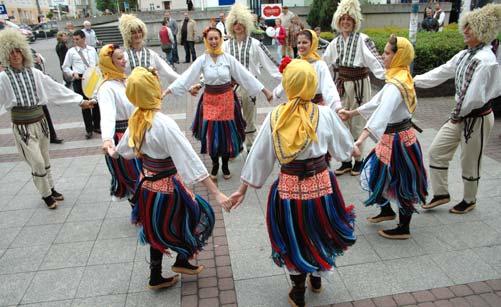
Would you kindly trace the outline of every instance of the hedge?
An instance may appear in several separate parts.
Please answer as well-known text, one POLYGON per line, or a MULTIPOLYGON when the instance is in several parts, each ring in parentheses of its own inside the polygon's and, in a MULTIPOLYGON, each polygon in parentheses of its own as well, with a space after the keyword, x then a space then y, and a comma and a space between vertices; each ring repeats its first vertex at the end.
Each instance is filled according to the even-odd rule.
MULTIPOLYGON (((446 27, 443 32, 418 32, 415 50, 416 54, 416 59, 414 65, 414 74, 421 74, 441 65, 446 62, 461 50, 465 48, 462 35, 457 29, 457 25, 451 24, 446 27)), ((386 28, 380 28, 364 29, 363 33, 367 34, 374 42, 381 55, 388 39, 391 34, 395 34, 398 36, 408 37, 408 30, 388 27, 386 28)), ((327 40, 332 40, 336 34, 329 32, 322 32, 321 37, 327 40)))

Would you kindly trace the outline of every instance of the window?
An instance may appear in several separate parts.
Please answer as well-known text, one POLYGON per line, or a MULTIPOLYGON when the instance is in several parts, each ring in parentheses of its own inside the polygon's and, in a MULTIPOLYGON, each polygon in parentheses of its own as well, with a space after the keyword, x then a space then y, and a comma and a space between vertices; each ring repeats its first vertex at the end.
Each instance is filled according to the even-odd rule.
POLYGON ((170 10, 171 1, 163 1, 163 6, 164 10, 170 10))

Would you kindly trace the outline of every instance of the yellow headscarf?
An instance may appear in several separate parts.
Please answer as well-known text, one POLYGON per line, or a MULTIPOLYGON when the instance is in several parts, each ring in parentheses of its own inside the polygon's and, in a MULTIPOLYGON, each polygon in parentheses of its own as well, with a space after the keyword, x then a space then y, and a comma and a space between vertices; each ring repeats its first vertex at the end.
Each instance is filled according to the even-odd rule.
POLYGON ((161 102, 161 86, 158 77, 144 67, 137 67, 132 71, 131 75, 127 78, 126 95, 131 103, 136 107, 128 122, 129 136, 128 145, 139 155, 146 130, 151 129, 153 118, 156 112, 160 110, 161 102))
POLYGON ((403 37, 397 37, 397 51, 393 58, 389 68, 386 72, 386 83, 394 84, 400 91, 410 113, 414 113, 417 103, 413 79, 410 73, 410 66, 415 56, 413 45, 411 44, 409 40, 403 37))
POLYGON ((121 80, 126 79, 126 74, 122 71, 121 71, 113 64, 112 59, 112 55, 115 49, 116 49, 113 44, 108 44, 101 48, 99 55, 99 67, 103 76, 104 80, 121 80))
POLYGON ((303 60, 293 60, 285 69, 283 73, 282 83, 289 101, 280 105, 271 112, 271 122, 272 134, 275 152, 278 159, 281 164, 285 164, 294 160, 300 152, 306 148, 313 141, 317 141, 316 131, 318 123, 319 114, 318 105, 311 103, 311 99, 315 96, 317 85, 317 75, 313 67, 307 62, 303 60))
POLYGON ((312 39, 311 46, 309 52, 305 55, 301 55, 300 58, 309 62, 312 62, 320 60, 321 58, 317 52, 319 44, 319 39, 316 33, 312 30, 309 29, 305 31, 309 31, 311 33, 312 39))
MULTIPOLYGON (((222 49, 223 44, 223 40, 222 35, 220 31, 216 29, 219 34, 220 34, 220 40, 218 45, 215 49, 211 47, 206 37, 204 37, 204 45, 206 49, 206 53, 213 55, 220 55, 224 53, 222 49)), ((206 34, 208 34, 209 30, 215 29, 216 28, 210 28, 206 30, 206 34)))

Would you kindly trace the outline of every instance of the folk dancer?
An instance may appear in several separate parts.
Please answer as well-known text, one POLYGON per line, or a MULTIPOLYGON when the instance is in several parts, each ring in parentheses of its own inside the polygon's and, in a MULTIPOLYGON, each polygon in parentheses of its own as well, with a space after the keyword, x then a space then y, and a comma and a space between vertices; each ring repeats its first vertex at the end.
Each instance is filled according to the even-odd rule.
POLYGON ((417 105, 416 95, 409 67, 414 58, 414 49, 412 45, 406 38, 391 36, 385 47, 384 56, 384 63, 386 70, 386 85, 368 102, 353 110, 342 110, 338 113, 345 120, 360 115, 368 121, 355 144, 360 145, 370 136, 377 142, 376 146, 366 158, 361 175, 361 184, 363 189, 369 192, 369 198, 363 203, 367 206, 377 204, 381 209, 380 214, 368 218, 368 222, 375 223, 395 219, 396 215, 390 206, 390 201, 395 201, 399 209, 399 223, 396 228, 388 230, 379 230, 379 235, 389 239, 410 239, 409 225, 417 203, 425 203, 427 194, 427 177, 420 144, 416 136, 411 119, 417 105))
POLYGON ((311 291, 317 293, 322 290, 320 272, 332 270, 335 265, 335 259, 356 242, 353 206, 345 206, 335 175, 329 171, 324 155, 328 152, 337 159, 346 159, 353 154, 361 154, 354 145, 352 136, 339 118, 329 107, 311 103, 317 88, 317 74, 312 66, 305 60, 294 60, 284 69, 282 83, 289 101, 278 106, 266 117, 244 165, 241 176, 242 183, 237 191, 230 197, 234 208, 241 204, 248 187, 261 188, 273 170, 277 159, 281 167, 280 174, 271 187, 268 199, 266 222, 271 244, 273 261, 280 267, 287 267, 293 286, 287 298, 291 306, 305 306, 305 282, 308 273, 311 291))
POLYGON ((49 101, 57 104, 70 103, 80 103, 80 107, 89 107, 90 103, 81 96, 68 89, 37 69, 33 69, 33 55, 24 36, 20 32, 8 29, 0 32, 0 62, 5 69, 0 74, 0 90, 3 96, 0 102, 0 108, 4 108, 11 113, 14 138, 17 149, 22 157, 30 167, 34 183, 43 200, 49 209, 55 209, 60 201, 64 200, 64 196, 55 190, 51 170, 49 151, 49 130, 42 106, 46 105, 49 101))
MULTIPOLYGON (((223 47, 224 51, 232 55, 256 77, 261 74, 261 67, 272 77, 280 82, 282 76, 278 70, 278 64, 265 46, 259 41, 249 35, 254 28, 253 17, 248 8, 241 4, 236 4, 232 6, 226 20, 226 28, 230 38, 224 42, 223 47)), ((239 86, 236 91, 240 99, 244 118, 246 123, 245 136, 245 142, 248 152, 255 138, 256 129, 257 107, 256 108, 257 97, 253 97, 249 95, 245 88, 239 86)))
POLYGON ((210 155, 212 162, 211 178, 215 180, 219 169, 219 156, 222 160, 222 170, 224 179, 231 178, 228 162, 230 158, 237 157, 242 150, 245 137, 245 122, 242 117, 240 102, 233 90, 232 79, 245 88, 250 96, 257 96, 260 91, 264 93, 269 102, 273 94, 267 89, 236 59, 222 50, 223 41, 221 32, 216 28, 209 28, 205 35, 204 43, 207 51, 195 61, 174 83, 170 85, 165 94, 172 93, 177 96, 181 96, 188 90, 197 92, 201 87, 200 83, 190 88, 190 86, 199 80, 200 74, 204 76, 205 88, 199 102, 192 128, 193 135, 201 142, 201 153, 210 155))
POLYGON ((213 210, 208 202, 188 189, 183 182, 190 184, 201 182, 215 198, 218 204, 226 208, 231 207, 231 203, 227 197, 220 192, 209 177, 207 170, 174 120, 159 111, 161 104, 161 89, 158 77, 143 67, 137 67, 127 79, 126 94, 129 101, 137 107, 129 120, 129 126, 115 150, 112 146, 108 151, 111 156, 117 157, 117 152, 126 159, 141 157, 144 165, 134 200, 139 210, 138 221, 141 226, 139 234, 140 242, 150 244, 150 266, 151 272, 148 288, 157 289, 170 287, 179 281, 177 274, 168 278, 161 277, 163 254, 169 254, 172 250, 178 254, 172 268, 174 272, 192 275, 198 274, 204 269, 203 265, 195 266, 189 263, 189 259, 202 250, 213 230, 215 218, 213 210))
MULTIPOLYGON (((378 53, 372 40, 365 33, 358 32, 361 26, 362 17, 359 0, 341 0, 333 17, 332 28, 336 29, 339 34, 329 45, 324 53, 323 58, 328 64, 334 66, 335 80, 339 94, 342 100, 343 108, 349 110, 354 110, 369 100, 371 96, 371 87, 369 75, 369 69, 379 79, 384 79, 384 67, 382 59, 378 53)), ((341 175, 346 173, 350 173, 354 176, 359 175, 363 164, 363 156, 354 159, 354 165, 351 159, 342 162, 341 166, 336 171, 336 175, 341 175)), ((345 122, 353 136, 359 136, 364 128, 365 122, 362 117, 355 117, 345 122)), ((363 152, 363 146, 359 149, 363 152)))
POLYGON ((463 199, 449 211, 458 214, 467 213, 475 207, 484 147, 487 143, 494 121, 490 100, 501 95, 501 69, 495 55, 491 49, 490 43, 495 39, 501 29, 501 5, 489 4, 480 9, 464 14, 460 20, 460 28, 463 34, 467 49, 461 51, 445 64, 430 71, 414 78, 415 86, 423 88, 433 87, 451 78, 455 78, 455 99, 456 103, 447 122, 440 128, 431 145, 429 152, 430 175, 433 192, 433 199, 421 208, 430 209, 440 205, 447 204, 451 200, 448 187, 448 167, 459 144, 461 149, 461 162, 463 185, 463 199))

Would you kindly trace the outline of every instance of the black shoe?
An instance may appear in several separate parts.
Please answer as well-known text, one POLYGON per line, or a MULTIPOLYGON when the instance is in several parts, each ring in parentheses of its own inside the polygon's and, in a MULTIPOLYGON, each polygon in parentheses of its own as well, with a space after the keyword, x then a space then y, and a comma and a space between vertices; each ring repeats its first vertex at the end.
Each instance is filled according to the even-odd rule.
POLYGON ((189 64, 191 62, 188 61, 186 61, 182 63, 186 64, 189 64))
POLYGON ((177 283, 179 279, 179 275, 177 274, 171 277, 167 278, 162 277, 161 274, 154 274, 158 276, 154 276, 152 272, 148 286, 149 289, 156 290, 167 288, 171 287, 177 283))
POLYGON ((200 273, 204 270, 205 267, 203 265, 195 266, 189 263, 187 259, 182 259, 179 257, 177 257, 175 262, 171 268, 173 272, 190 275, 196 275, 200 273))
POLYGON ((352 169, 352 163, 350 162, 342 162, 342 164, 339 168, 335 170, 335 174, 337 175, 341 175, 351 171, 352 169))
POLYGON ((64 196, 60 193, 58 192, 53 188, 51 189, 52 193, 51 195, 55 200, 60 201, 64 200, 64 196))
POLYGON ((217 178, 217 176, 219 168, 219 163, 214 163, 213 161, 212 171, 211 169, 210 177, 212 180, 216 180, 217 178))
POLYGON ((99 134, 101 134, 101 130, 99 129, 93 129, 93 132, 99 134))
POLYGON ((57 205, 58 205, 57 202, 51 194, 50 196, 42 198, 49 209, 56 209, 57 205))
POLYGON ((392 209, 393 214, 385 213, 382 212, 376 216, 370 217, 367 218, 367 221, 373 224, 396 219, 396 214, 395 214, 392 209))
POLYGON ((290 275, 290 276, 293 286, 289 293, 288 298, 288 300, 291 306, 296 307, 304 307, 305 305, 305 286, 306 274, 302 274, 300 275, 290 275))
POLYGON ((50 139, 50 143, 56 144, 60 144, 63 143, 63 139, 53 138, 54 139, 50 139))
POLYGON ((227 164, 225 165, 223 163, 222 169, 223 177, 226 181, 227 180, 231 178, 231 174, 227 164))
POLYGON ((379 229, 378 234, 385 238, 389 239, 398 240, 402 240, 409 239, 410 237, 409 225, 398 224, 396 228, 388 230, 380 230, 379 229))
POLYGON ((363 161, 355 161, 353 168, 351 170, 351 174, 352 176, 356 176, 360 175, 362 169, 363 163, 363 161))
POLYGON ((86 139, 91 139, 93 135, 93 132, 87 132, 85 136, 86 139))
POLYGON ((309 286, 312 292, 316 293, 320 293, 322 290, 321 277, 315 276, 311 274, 309 276, 309 286))
POLYGON ((476 202, 468 203, 464 200, 463 200, 448 211, 451 213, 458 214, 464 214, 474 209, 476 205, 476 202))
POLYGON ((442 195, 434 195, 433 199, 427 204, 423 204, 421 207, 424 209, 431 209, 433 208, 447 203, 450 202, 450 195, 448 194, 444 194, 442 195))

